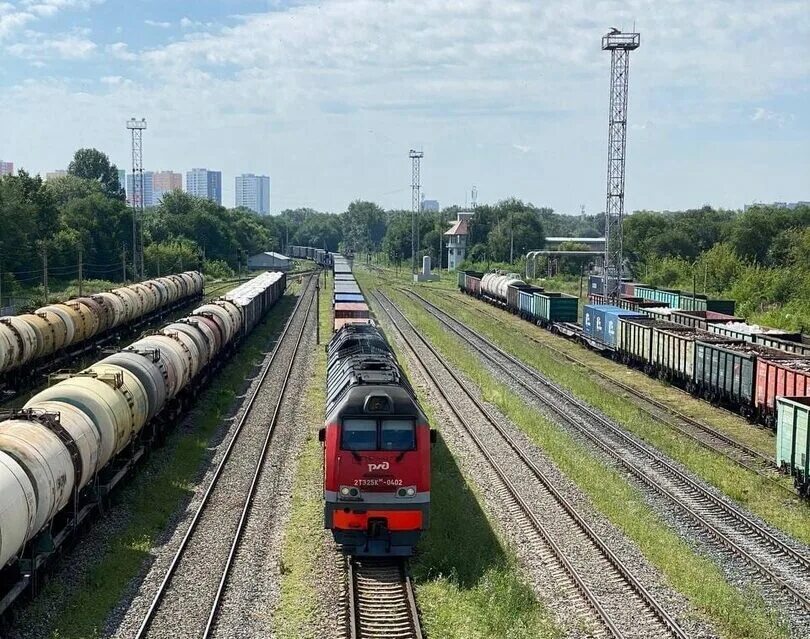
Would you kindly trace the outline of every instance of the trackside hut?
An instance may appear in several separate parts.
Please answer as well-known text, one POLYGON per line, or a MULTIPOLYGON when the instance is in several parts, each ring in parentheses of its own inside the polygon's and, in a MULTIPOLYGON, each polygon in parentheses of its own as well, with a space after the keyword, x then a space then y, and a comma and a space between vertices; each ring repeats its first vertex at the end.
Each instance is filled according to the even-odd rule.
POLYGON ((251 270, 269 270, 286 272, 290 270, 292 263, 291 258, 275 252, 264 252, 250 256, 248 260, 248 268, 251 270))

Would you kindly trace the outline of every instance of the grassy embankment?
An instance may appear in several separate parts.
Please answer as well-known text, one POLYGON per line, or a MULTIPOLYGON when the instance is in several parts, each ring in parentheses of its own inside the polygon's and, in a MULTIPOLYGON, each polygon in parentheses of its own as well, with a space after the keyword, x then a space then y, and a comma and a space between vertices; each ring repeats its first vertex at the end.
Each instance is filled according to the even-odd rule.
MULTIPOLYGON (((807 525, 808 513, 806 504, 764 477, 740 466, 669 428, 662 428, 657 420, 602 384, 596 384, 592 378, 576 367, 568 365, 561 366, 558 357, 528 341, 516 330, 507 330, 487 317, 478 315, 448 296, 426 293, 429 299, 474 330, 485 336, 524 362, 565 387, 671 457, 679 461, 725 494, 775 526, 806 542, 810 542, 810 529, 807 525)), ((773 440, 768 433, 743 423, 734 433, 766 453, 773 440)), ((787 477, 780 480, 782 486, 790 489, 791 483, 787 477)), ((513 319, 509 314, 503 313, 506 318, 513 319)))
MULTIPOLYGON (((418 291, 455 318, 599 409, 619 423, 686 466, 723 492, 773 525, 810 544, 810 529, 807 525, 808 510, 805 504, 791 494, 792 483, 788 477, 778 481, 788 492, 768 480, 699 445, 689 438, 669 428, 662 428, 658 421, 584 369, 574 365, 527 339, 528 335, 574 356, 588 365, 612 375, 681 411, 707 422, 766 454, 773 454, 773 436, 768 431, 752 426, 743 420, 686 395, 674 388, 600 356, 508 313, 472 299, 452 290, 452 285, 446 278, 439 282, 418 286, 418 291)), ((401 283, 405 280, 393 278, 386 272, 386 281, 401 283)))
MULTIPOLYGON (((480 496, 468 486, 465 477, 441 439, 433 448, 432 517, 430 529, 422 541, 412 567, 423 624, 428 636, 448 638, 483 639, 492 637, 529 638, 557 637, 561 634, 551 623, 548 611, 536 602, 532 592, 519 575, 514 556, 502 543, 491 527, 482 509, 480 496)), ((301 457, 293 495, 292 515, 282 556, 283 572, 281 601, 275 616, 279 639, 303 639, 318 636, 308 620, 317 614, 320 596, 317 586, 319 562, 330 560, 323 543, 321 446, 314 435, 324 419, 320 408, 324 405, 325 353, 318 351, 314 376, 307 393, 307 405, 317 408, 308 416, 310 434, 301 457)), ((331 282, 321 292, 321 335, 330 336, 331 282)), ((423 402, 433 425, 439 425, 427 403, 423 402)), ((400 363, 406 359, 399 353, 400 363)))
MULTIPOLYGON (((465 349, 459 339, 449 333, 419 306, 391 289, 387 290, 420 332, 428 338, 450 362, 476 383, 486 400, 494 404, 518 426, 589 496, 595 507, 632 540, 653 565, 659 569, 671 586, 685 595, 699 613, 716 626, 724 637, 787 637, 788 631, 775 611, 769 610, 759 596, 752 592, 742 592, 727 582, 714 561, 698 555, 647 504, 642 494, 628 483, 619 473, 602 462, 571 436, 530 407, 507 387, 501 384, 482 367, 478 358, 465 349)), ((459 317, 459 308, 454 308, 454 315, 459 317)))
POLYGON ((200 397, 191 417, 192 425, 187 428, 178 427, 171 431, 164 446, 154 451, 144 466, 114 498, 113 507, 127 510, 129 523, 123 532, 110 541, 101 551, 93 564, 79 577, 79 581, 68 586, 58 578, 49 582, 29 613, 41 618, 50 617, 48 636, 54 639, 87 639, 100 636, 106 620, 115 607, 119 605, 131 581, 142 571, 157 538, 162 534, 172 517, 193 492, 194 482, 209 451, 211 438, 234 405, 237 394, 243 389, 245 381, 281 329, 295 303, 295 298, 289 295, 282 298, 266 319, 253 333, 200 397), (66 603, 58 610, 49 610, 49 604, 57 598, 66 603))

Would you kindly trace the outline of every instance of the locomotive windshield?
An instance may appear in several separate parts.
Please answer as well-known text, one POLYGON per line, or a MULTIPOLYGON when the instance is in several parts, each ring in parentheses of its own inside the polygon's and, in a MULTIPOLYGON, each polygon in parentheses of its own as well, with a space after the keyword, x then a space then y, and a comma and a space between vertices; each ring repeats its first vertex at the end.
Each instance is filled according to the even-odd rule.
POLYGON ((405 451, 415 449, 415 430, 414 421, 410 419, 394 419, 388 418, 379 420, 375 419, 357 418, 359 419, 345 419, 342 424, 341 441, 341 448, 345 450, 364 451, 405 451))
POLYGON ((341 447, 346 450, 375 450, 377 447, 377 419, 348 419, 343 422, 341 447))
POLYGON ((415 448, 414 433, 414 424, 412 420, 392 419, 381 419, 380 440, 380 448, 383 450, 392 450, 397 451, 410 450, 415 448))

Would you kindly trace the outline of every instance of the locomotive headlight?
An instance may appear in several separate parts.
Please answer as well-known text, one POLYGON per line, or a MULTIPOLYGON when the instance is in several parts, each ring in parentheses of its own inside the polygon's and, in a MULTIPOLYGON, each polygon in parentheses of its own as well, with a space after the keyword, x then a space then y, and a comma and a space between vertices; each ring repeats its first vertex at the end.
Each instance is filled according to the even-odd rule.
POLYGON ((340 486, 339 491, 341 498, 348 499, 354 499, 359 498, 360 494, 359 488, 342 485, 344 486, 340 486))
POLYGON ((340 489, 340 494, 343 496, 349 496, 350 492, 350 488, 347 486, 341 486, 340 489))
POLYGON ((408 487, 402 487, 397 490, 397 496, 402 498, 413 497, 416 493, 416 486, 410 486, 408 487))

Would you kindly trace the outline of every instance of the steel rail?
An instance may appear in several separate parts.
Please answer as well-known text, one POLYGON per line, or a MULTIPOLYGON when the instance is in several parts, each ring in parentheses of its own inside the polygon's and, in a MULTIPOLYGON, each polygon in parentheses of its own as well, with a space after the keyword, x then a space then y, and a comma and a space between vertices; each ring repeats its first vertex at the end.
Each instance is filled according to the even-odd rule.
MULTIPOLYGON (((687 639, 687 634, 599 536, 576 509, 553 484, 508 432, 502 428, 493 414, 475 396, 464 381, 445 363, 444 359, 436 350, 416 329, 404 314, 398 311, 404 321, 486 419, 492 425, 557 502, 614 568, 622 579, 639 597, 671 634, 680 639, 687 639)), ((446 402, 508 490, 540 534, 573 582, 576 587, 595 611, 613 637, 620 639, 624 636, 596 596, 546 528, 525 501, 506 473, 454 403, 448 396, 430 368, 423 364, 424 369, 446 402)), ((416 349, 384 304, 379 303, 412 351, 416 354, 416 349)), ((393 308, 397 308, 384 293, 377 291, 378 296, 386 301, 393 308)))
MULTIPOLYGON (((262 448, 241 513, 239 522, 233 538, 226 563, 223 569, 214 600, 211 606, 203 637, 205 639, 211 636, 219 609, 234 560, 245 530, 250 512, 280 414, 282 405, 295 361, 307 324, 315 298, 315 292, 310 299, 306 309, 300 331, 297 336, 294 351, 285 372, 284 378, 262 448)), ((255 398, 254 394, 246 412, 252 409, 255 398)), ((263 384, 263 378, 258 387, 263 384)))
MULTIPOLYGON (((191 539, 225 468, 241 432, 245 425, 268 375, 296 317, 305 295, 301 295, 287 321, 268 361, 260 375, 259 382, 248 400, 247 407, 238 422, 227 447, 221 459, 182 539, 144 617, 135 637, 139 639, 145 637, 164 597, 177 568, 189 545, 191 539)), ((306 316, 302 324, 306 325, 306 316)), ((306 285, 311 286, 311 279, 306 285)))
MULTIPOLYGON (((737 450, 747 457, 753 459, 753 464, 736 457, 674 423, 668 422, 671 426, 700 445, 727 458, 733 462, 757 473, 769 480, 774 481, 772 477, 763 472, 763 468, 776 471, 776 466, 772 459, 761 452, 728 435, 720 430, 693 418, 649 396, 611 375, 602 371, 548 343, 532 336, 526 330, 521 330, 522 334, 533 342, 579 366, 608 382, 621 388, 635 397, 703 432, 728 446, 737 450)), ((491 312, 486 308, 481 308, 458 295, 458 301, 477 312, 497 320, 502 319, 495 313, 491 312)), ((655 416, 649 409, 637 404, 638 408, 654 418, 655 416)), ((682 389, 672 386, 675 390, 690 397, 694 397, 682 389)), ((774 482, 787 492, 793 493, 786 487, 774 482)), ((726 409, 720 409, 725 412, 732 413, 726 409)))
MULTIPOLYGON (((621 440, 622 444, 645 456, 699 499, 719 509, 723 515, 730 517, 765 542, 779 553, 791 559, 806 569, 810 569, 810 558, 795 550, 738 508, 727 503, 702 486, 648 446, 641 443, 603 416, 562 388, 482 336, 475 336, 505 359, 586 415, 604 429, 621 440)), ((566 423, 572 426, 624 467, 643 483, 679 507, 730 550, 743 557, 759 571, 778 586, 786 590, 805 608, 810 609, 810 597, 787 582, 720 530, 681 498, 655 481, 646 473, 623 457, 616 449, 605 442, 590 428, 564 412, 558 404, 546 398, 524 380, 513 373, 439 315, 451 316, 415 293, 411 293, 424 303, 430 313, 488 360, 500 368, 516 382, 555 413, 566 423)))
MULTIPOLYGON (((360 586, 361 576, 365 569, 363 565, 365 561, 373 562, 369 569, 372 572, 395 571, 399 573, 399 586, 402 592, 396 593, 400 599, 399 604, 408 620, 407 626, 403 626, 401 622, 390 618, 396 611, 388 611, 390 625, 400 627, 384 628, 377 628, 373 636, 379 636, 382 631, 386 637, 405 639, 423 639, 418 610, 415 599, 412 582, 408 569, 407 559, 403 558, 373 558, 369 559, 346 557, 345 564, 347 575, 347 631, 350 639, 362 639, 364 635, 364 623, 368 624, 368 617, 376 615, 382 617, 385 613, 378 609, 370 611, 364 607, 365 600, 378 594, 384 596, 391 591, 382 585, 378 588, 360 586), (373 592, 361 592, 364 588, 373 592)), ((384 625, 387 620, 381 619, 378 625, 384 625)), ((391 601, 385 606, 390 609, 391 601)))

